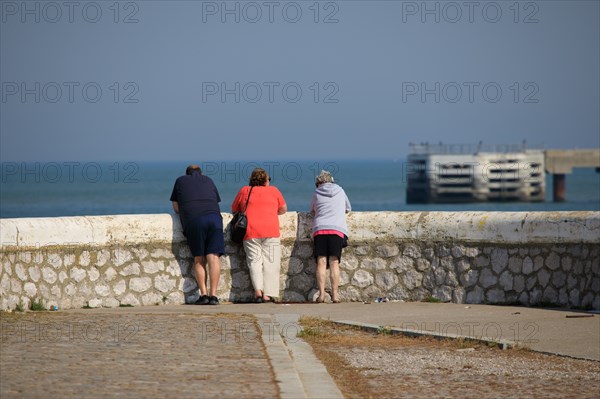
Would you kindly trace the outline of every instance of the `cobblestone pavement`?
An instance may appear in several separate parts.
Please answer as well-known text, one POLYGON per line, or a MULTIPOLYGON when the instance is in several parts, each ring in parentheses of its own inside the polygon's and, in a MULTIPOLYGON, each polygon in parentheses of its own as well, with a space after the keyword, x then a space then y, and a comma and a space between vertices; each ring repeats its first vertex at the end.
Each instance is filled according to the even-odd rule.
POLYGON ((265 397, 278 398, 280 394, 273 369, 266 354, 259 327, 254 316, 214 314, 103 314, 37 313, 30 312, 22 314, 1 314, 0 395, 1 399, 18 398, 89 398, 112 397, 141 398, 222 398, 226 397, 249 398, 265 397))

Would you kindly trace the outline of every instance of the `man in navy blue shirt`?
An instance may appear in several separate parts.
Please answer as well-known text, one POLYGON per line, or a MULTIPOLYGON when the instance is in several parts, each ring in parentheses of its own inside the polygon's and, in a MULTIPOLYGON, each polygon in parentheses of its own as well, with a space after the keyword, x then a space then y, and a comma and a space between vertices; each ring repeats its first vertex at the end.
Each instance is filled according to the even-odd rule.
POLYGON ((219 204, 221 200, 219 193, 212 179, 202 174, 199 165, 189 165, 186 170, 186 175, 179 177, 176 181, 170 198, 175 212, 179 214, 183 230, 194 259, 194 274, 200 290, 200 298, 194 303, 200 305, 218 305, 219 301, 216 295, 220 274, 220 256, 224 254, 224 245, 223 224, 219 204), (210 277, 210 292, 207 291, 207 277, 210 277))

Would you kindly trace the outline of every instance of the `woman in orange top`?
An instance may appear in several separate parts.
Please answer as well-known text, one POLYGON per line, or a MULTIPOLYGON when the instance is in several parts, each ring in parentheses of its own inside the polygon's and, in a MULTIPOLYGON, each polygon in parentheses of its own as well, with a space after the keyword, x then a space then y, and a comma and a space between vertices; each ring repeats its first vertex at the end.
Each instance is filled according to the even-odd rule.
POLYGON ((280 264, 281 256, 279 220, 278 216, 287 212, 287 207, 281 192, 275 187, 270 185, 270 178, 263 168, 255 168, 250 178, 249 185, 241 188, 232 204, 232 212, 246 211, 248 222, 247 230, 243 242, 251 279, 255 292, 255 301, 259 303, 270 301, 274 298, 279 297, 280 264), (245 209, 247 199, 249 201, 245 209))

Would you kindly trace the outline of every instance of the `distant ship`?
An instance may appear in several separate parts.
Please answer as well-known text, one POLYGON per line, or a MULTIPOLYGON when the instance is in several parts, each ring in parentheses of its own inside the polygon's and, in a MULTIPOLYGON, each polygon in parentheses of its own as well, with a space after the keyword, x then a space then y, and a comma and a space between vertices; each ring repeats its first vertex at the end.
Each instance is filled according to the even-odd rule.
POLYGON ((545 200, 545 158, 543 150, 527 150, 524 143, 519 145, 485 146, 481 143, 477 145, 456 145, 423 143, 419 144, 410 143, 411 150, 408 156, 404 174, 407 180, 406 203, 442 203, 504 201, 538 202, 545 200))

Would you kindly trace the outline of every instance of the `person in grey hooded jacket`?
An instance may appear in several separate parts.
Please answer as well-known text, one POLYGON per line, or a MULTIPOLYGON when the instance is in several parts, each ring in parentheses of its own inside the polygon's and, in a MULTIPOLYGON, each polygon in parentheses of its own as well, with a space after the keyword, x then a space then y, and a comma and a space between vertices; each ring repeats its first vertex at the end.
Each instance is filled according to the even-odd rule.
POLYGON ((351 211, 351 204, 343 188, 334 183, 334 179, 330 172, 323 170, 316 178, 316 189, 313 195, 310 208, 313 218, 313 225, 312 232, 314 240, 315 254, 317 265, 316 275, 319 294, 315 301, 321 303, 325 301, 325 291, 326 269, 330 268, 331 294, 332 303, 340 303, 338 290, 340 274, 339 267, 341 259, 342 249, 345 245, 348 233, 348 229, 346 221, 346 213, 351 211))

